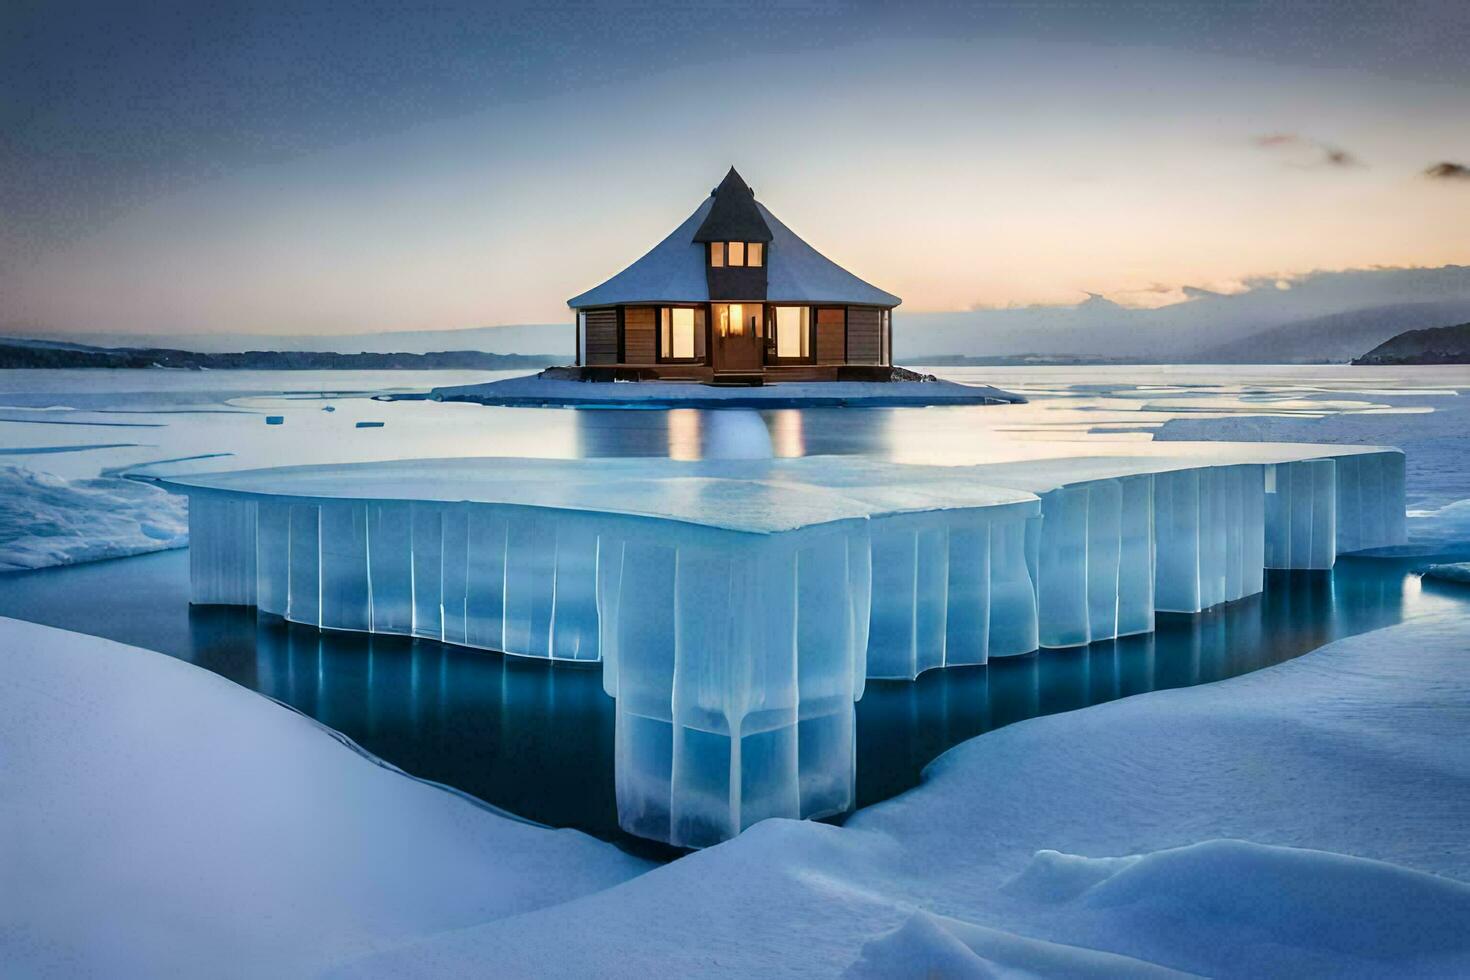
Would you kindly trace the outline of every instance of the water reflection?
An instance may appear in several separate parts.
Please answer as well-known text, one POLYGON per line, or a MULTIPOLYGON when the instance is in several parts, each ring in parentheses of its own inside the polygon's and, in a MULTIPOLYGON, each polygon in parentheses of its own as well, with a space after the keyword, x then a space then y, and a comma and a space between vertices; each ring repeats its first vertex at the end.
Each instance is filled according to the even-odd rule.
MULTIPOLYGON (((398 637, 322 632, 257 616, 250 608, 188 606, 188 553, 173 552, 33 572, 0 574, 0 613, 142 645, 187 660, 300 709, 414 775, 446 783, 523 816, 635 846, 617 827, 613 776, 614 702, 604 695, 597 666, 555 665, 398 637)), ((858 803, 868 805, 914 786, 926 762, 958 742, 1012 722, 1150 691, 1214 681, 1289 659, 1331 640, 1466 602, 1463 586, 1422 582, 1410 571, 1421 559, 1340 559, 1334 572, 1269 572, 1266 592, 1198 616, 1161 615, 1153 634, 992 662, 989 666, 929 671, 913 683, 869 681, 857 709, 858 803)))
MULTIPOLYGON (((584 410, 570 412, 576 435, 576 454, 581 457, 648 456, 682 459, 792 457, 817 454, 870 454, 887 458, 899 444, 910 445, 909 434, 923 442, 922 429, 896 435, 894 425, 903 410, 833 408, 756 411, 752 409, 584 410)), ((934 408, 929 426, 947 410, 934 408)))
POLYGON ((236 607, 192 607, 188 614, 190 649, 186 659, 287 704, 345 734, 370 751, 419 776, 452 785, 525 817, 557 826, 576 826, 607 837, 616 836, 613 772, 613 703, 603 692, 598 668, 546 663, 451 647, 427 641, 359 633, 325 633, 236 607))

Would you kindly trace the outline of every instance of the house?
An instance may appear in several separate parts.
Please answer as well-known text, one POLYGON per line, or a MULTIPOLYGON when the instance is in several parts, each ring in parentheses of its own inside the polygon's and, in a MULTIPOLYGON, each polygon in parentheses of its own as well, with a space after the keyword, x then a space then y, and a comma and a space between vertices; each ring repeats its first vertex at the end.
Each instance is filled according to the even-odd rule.
POLYGON ((602 284, 568 301, 576 315, 577 363, 584 378, 671 379, 750 384, 784 380, 887 380, 891 378, 891 318, 901 300, 837 266, 792 232, 757 201, 751 188, 733 168, 688 219, 644 256, 602 284))

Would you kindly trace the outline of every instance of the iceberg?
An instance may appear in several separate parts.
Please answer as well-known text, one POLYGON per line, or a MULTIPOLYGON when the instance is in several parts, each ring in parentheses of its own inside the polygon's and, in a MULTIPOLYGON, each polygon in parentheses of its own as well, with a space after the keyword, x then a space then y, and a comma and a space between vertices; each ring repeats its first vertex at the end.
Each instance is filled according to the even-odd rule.
POLYGON ((393 633, 545 660, 602 664, 604 691, 616 700, 616 784, 620 824, 631 833, 690 848, 715 844, 768 817, 819 818, 853 806, 855 711, 867 678, 912 679, 926 671, 1152 631, 1156 611, 1194 613, 1262 591, 1265 568, 1330 569, 1341 545, 1371 547, 1403 540, 1403 457, 1393 450, 1272 444, 1210 445, 1207 453, 1172 443, 1114 458, 1059 456, 938 466, 883 463, 849 456, 705 461, 464 459, 298 467, 154 478, 190 499, 192 601, 243 605, 320 629, 393 633))

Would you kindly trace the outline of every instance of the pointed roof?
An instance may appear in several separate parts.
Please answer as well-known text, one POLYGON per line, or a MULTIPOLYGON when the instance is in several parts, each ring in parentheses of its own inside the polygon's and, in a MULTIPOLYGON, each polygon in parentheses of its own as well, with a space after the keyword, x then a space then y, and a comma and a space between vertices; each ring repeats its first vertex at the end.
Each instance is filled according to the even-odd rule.
MULTIPOLYGON (((698 236, 719 204, 719 187, 684 222, 640 259, 607 281, 567 301, 572 309, 628 304, 696 303, 709 302, 705 244, 698 236)), ((902 299, 870 284, 832 262, 778 220, 751 195, 748 200, 766 233, 766 238, 734 237, 728 240, 766 240, 767 303, 862 305, 895 307, 902 299)), ((732 168, 721 187, 734 181, 749 194, 749 189, 732 168)))
POLYGON ((755 201, 753 191, 732 166, 723 180, 711 193, 713 204, 694 236, 694 241, 702 243, 721 241, 771 242, 772 235, 755 201))

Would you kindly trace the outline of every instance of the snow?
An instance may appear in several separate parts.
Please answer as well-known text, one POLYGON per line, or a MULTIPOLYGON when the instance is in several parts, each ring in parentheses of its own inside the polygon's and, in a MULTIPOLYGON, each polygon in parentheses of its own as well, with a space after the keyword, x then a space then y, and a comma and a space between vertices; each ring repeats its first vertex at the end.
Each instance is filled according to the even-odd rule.
POLYGON ((556 905, 626 880, 648 865, 575 831, 545 829, 508 818, 374 760, 315 722, 203 670, 161 654, 14 620, 0 619, 0 954, 7 975, 270 976, 307 975, 335 961, 440 931, 556 905))
POLYGON ((18 466, 0 466, 0 571, 38 568, 188 546, 186 504, 182 498, 134 481, 112 477, 71 479, 18 466))
POLYGON ((1155 693, 1011 725, 960 745, 931 764, 917 790, 860 811, 842 827, 782 820, 763 821, 739 837, 567 906, 452 932, 347 964, 338 976, 461 976, 493 963, 497 972, 644 977, 652 975, 868 976, 1149 975, 1147 965, 1205 975, 1463 975, 1470 967, 1470 756, 1459 749, 1470 732, 1470 684, 1461 668, 1470 615, 1456 603, 1437 615, 1337 642, 1293 661, 1215 684, 1155 693))
POLYGON ((852 980, 885 980, 896 977, 990 978, 1000 976, 1034 977, 1047 976, 1127 980, 1138 977, 1185 977, 1184 973, 1115 954, 1032 939, 999 930, 917 911, 902 925, 864 945, 862 958, 844 974, 852 980))
POLYGON ((986 385, 962 384, 943 380, 868 382, 852 381, 784 382, 755 386, 715 386, 688 382, 646 381, 631 383, 578 381, 533 375, 480 384, 435 388, 431 396, 438 400, 475 402, 483 405, 664 408, 692 407, 717 408, 914 407, 937 405, 995 405, 1021 401, 1015 394, 986 385))

